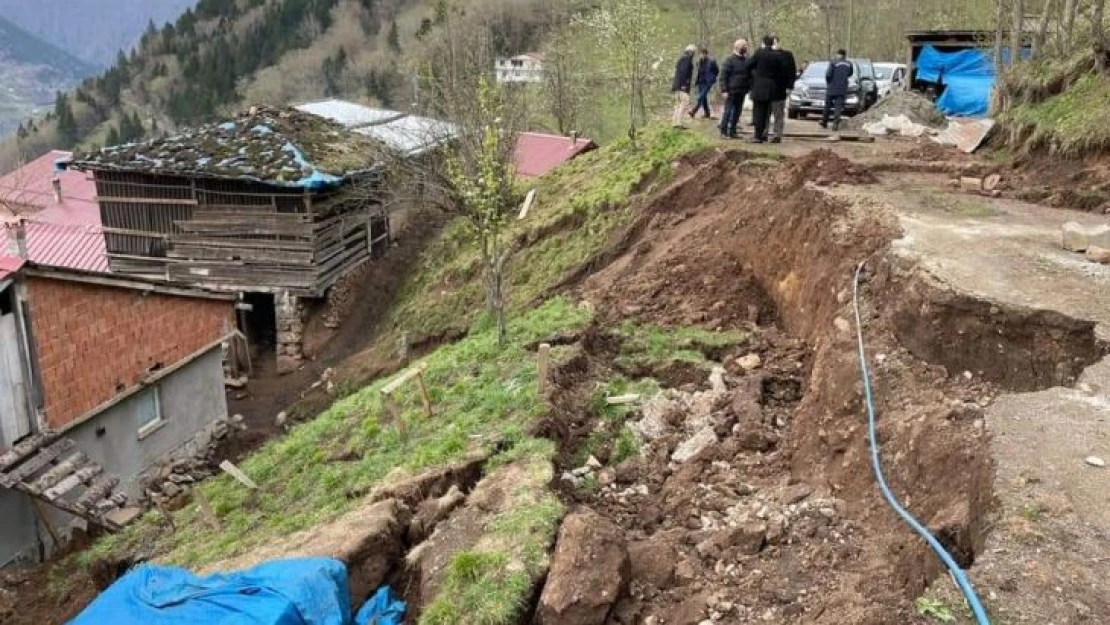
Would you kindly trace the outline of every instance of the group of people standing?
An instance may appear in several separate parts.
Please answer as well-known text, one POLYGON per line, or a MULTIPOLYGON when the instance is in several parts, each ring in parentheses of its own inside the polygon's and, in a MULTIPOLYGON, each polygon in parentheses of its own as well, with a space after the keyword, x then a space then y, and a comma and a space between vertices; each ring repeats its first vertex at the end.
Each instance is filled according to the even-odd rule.
POLYGON ((719 84, 721 93, 726 99, 719 126, 720 133, 723 138, 737 139, 739 122, 746 98, 750 97, 753 103, 754 143, 780 143, 783 137, 786 113, 786 99, 797 77, 797 68, 794 56, 790 51, 783 49, 778 36, 770 35, 763 38, 761 48, 751 55, 747 39, 737 39, 728 58, 720 66, 704 46, 696 63, 694 58, 698 51, 694 45, 688 46, 677 62, 672 87, 675 98, 674 127, 684 127, 684 116, 695 117, 699 111, 704 111, 704 117, 711 117, 709 97, 714 85, 719 84), (690 108, 690 87, 697 87, 698 98, 694 107, 690 108))

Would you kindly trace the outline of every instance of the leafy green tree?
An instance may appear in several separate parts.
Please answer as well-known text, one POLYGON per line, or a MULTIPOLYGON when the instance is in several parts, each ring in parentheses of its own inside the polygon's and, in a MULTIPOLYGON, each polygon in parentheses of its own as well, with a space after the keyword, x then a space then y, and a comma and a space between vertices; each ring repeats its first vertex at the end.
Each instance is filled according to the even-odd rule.
POLYGON ((106 139, 106 146, 114 146, 119 145, 123 142, 120 139, 120 135, 117 129, 113 126, 114 127, 110 127, 106 139))

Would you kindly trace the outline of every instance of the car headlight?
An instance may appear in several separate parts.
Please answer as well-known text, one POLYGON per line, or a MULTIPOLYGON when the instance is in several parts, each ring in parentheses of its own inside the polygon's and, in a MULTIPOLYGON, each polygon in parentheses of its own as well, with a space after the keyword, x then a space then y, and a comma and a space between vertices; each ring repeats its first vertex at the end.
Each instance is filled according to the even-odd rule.
POLYGON ((856 95, 851 95, 846 98, 847 103, 852 103, 850 104, 858 103, 859 99, 860 98, 856 95))
POLYGON ((795 91, 790 94, 790 100, 795 101, 799 101, 803 98, 802 97, 799 93, 795 91))

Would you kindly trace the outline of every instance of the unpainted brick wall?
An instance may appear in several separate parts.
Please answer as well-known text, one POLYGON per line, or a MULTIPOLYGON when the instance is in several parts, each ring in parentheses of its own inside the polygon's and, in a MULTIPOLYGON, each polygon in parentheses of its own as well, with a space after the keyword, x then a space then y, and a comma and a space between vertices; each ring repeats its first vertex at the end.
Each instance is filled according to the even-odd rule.
POLYGON ((44 394, 46 420, 50 427, 57 428, 72 422, 89 411, 139 383, 142 376, 155 369, 169 367, 220 339, 234 328, 233 302, 153 293, 145 294, 141 291, 46 278, 28 278, 28 301, 31 313, 32 332, 44 394))

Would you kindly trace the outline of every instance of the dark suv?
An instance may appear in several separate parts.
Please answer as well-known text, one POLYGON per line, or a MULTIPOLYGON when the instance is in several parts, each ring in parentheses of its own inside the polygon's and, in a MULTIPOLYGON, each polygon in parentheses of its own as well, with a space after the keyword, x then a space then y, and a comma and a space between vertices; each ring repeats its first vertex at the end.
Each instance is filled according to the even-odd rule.
MULTIPOLYGON (((808 65, 796 82, 788 103, 788 116, 793 120, 811 113, 819 115, 823 113, 827 90, 826 73, 829 65, 829 61, 815 61, 808 65)), ((850 59, 854 67, 853 75, 849 81, 849 93, 845 100, 844 113, 850 116, 863 112, 878 100, 878 89, 873 66, 869 59, 850 59)))

